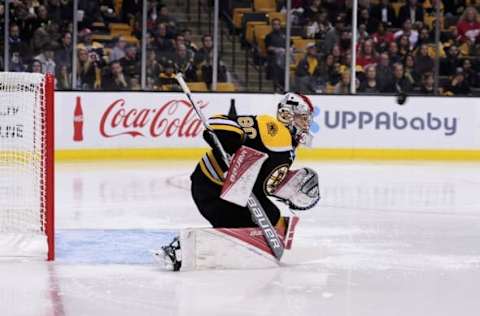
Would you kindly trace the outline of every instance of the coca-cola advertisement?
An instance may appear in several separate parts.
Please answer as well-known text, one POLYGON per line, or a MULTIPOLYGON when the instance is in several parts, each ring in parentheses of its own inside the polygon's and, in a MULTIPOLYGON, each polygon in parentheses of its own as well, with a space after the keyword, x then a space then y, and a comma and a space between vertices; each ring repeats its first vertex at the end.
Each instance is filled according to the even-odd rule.
MULTIPOLYGON (((57 148, 61 149, 144 148, 168 148, 172 147, 187 148, 197 148, 206 146, 202 138, 203 125, 186 97, 179 93, 146 93, 56 92, 56 100, 57 148)), ((205 116, 222 113, 228 113, 231 101, 237 97, 226 94, 194 94, 194 100, 201 109, 205 116)), ((275 114, 276 104, 271 102, 273 95, 264 95, 260 97, 252 95, 252 98, 245 98, 240 102, 236 102, 238 114, 262 113, 259 104, 264 105, 265 113, 275 114)))

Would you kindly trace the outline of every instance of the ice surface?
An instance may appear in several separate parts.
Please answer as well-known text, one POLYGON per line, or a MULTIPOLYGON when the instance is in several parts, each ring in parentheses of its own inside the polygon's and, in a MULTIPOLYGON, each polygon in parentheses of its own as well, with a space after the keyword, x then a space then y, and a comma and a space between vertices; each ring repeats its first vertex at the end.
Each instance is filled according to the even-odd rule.
POLYGON ((480 164, 454 163, 297 163, 313 167, 319 172, 322 200, 314 210, 300 213, 301 218, 296 239, 286 267, 271 269, 240 271, 208 271, 177 273, 161 272, 145 251, 169 238, 173 230, 188 226, 206 226, 207 222, 197 213, 188 193, 188 177, 194 162, 172 163, 135 162, 123 163, 105 163, 59 164, 57 168, 57 261, 53 263, 36 262, 0 261, 0 315, 73 315, 180 315, 184 316, 223 315, 364 315, 368 316, 403 315, 479 315, 480 305, 480 164))

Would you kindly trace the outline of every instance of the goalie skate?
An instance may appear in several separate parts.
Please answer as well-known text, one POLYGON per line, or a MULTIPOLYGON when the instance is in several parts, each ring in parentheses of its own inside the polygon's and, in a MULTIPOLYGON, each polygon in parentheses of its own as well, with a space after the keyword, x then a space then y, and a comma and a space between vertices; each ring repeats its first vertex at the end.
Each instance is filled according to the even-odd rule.
POLYGON ((165 270, 174 271, 179 271, 182 265, 181 248, 180 241, 179 237, 175 237, 172 242, 168 245, 162 246, 160 250, 153 251, 154 258, 158 261, 165 270))

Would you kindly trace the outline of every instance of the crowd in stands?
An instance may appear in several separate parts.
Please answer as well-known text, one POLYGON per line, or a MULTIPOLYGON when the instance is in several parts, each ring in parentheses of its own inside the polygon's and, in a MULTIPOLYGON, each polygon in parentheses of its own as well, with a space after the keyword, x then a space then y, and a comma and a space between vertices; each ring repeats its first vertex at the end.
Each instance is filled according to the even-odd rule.
MULTIPOLYGON (((357 34, 356 65, 351 66, 352 46, 352 0, 292 0, 293 34, 311 42, 299 49, 294 44, 288 54, 292 57, 293 89, 306 93, 350 93, 351 70, 356 72, 356 90, 360 93, 395 93, 399 91, 427 94, 458 95, 477 95, 480 90, 480 27, 479 2, 474 0, 358 0, 358 23, 354 28, 357 34), (440 26, 439 65, 440 83, 438 91, 434 91, 435 57, 437 53, 435 41, 435 12, 438 5, 441 12, 440 26)), ((117 90, 141 90, 142 0, 79 0, 77 46, 73 48, 73 0, 11 0, 9 4, 9 37, 4 39, 5 6, 0 2, 0 41, 2 52, 7 39, 9 48, 8 71, 52 72, 56 74, 56 89, 117 90), (72 55, 76 57, 76 80, 72 80, 72 55)), ((189 82, 205 82, 207 87, 212 84, 213 60, 213 40, 211 35, 205 33, 197 43, 192 40, 193 30, 187 25, 181 25, 163 0, 148 1, 146 48, 146 89, 170 91, 179 89, 174 77, 175 72, 182 71, 189 82)), ((273 18, 268 21, 272 29, 264 38, 267 78, 273 80, 275 89, 281 90, 284 84, 285 58, 285 24, 280 18, 273 18)), ((227 68, 220 58, 218 65, 218 82, 228 81, 227 68)), ((275 5, 274 13, 285 12, 286 0, 271 0, 275 5)), ((6 63, 0 53, 0 68, 5 69, 6 63)), ((237 0, 248 3, 253 8, 257 0, 237 0)))
MULTIPOLYGON (((442 18, 440 22, 441 28, 439 50, 439 68, 440 82, 438 94, 445 95, 468 95, 478 93, 480 86, 480 17, 478 13, 479 1, 447 0, 410 0, 398 2, 385 0, 367 1, 359 0, 357 25, 356 66, 352 67, 351 62, 352 12, 351 1, 337 0, 293 0, 293 30, 300 28, 303 39, 312 39, 311 43, 299 51, 294 44, 290 53, 293 61, 294 80, 294 89, 306 93, 349 93, 352 68, 356 73, 356 91, 362 93, 395 93, 399 91, 426 94, 434 94, 434 80, 436 48, 435 41, 435 7, 439 4, 442 18)), ((273 19, 270 23, 273 31, 265 37, 265 45, 267 52, 267 77, 273 80, 276 89, 281 90, 283 86, 283 76, 277 76, 285 70, 285 31, 281 26, 281 19, 273 19)), ((285 12, 285 1, 277 1, 277 11, 285 12)))
MULTIPOLYGON (((60 90, 67 89, 100 90, 141 90, 142 0, 78 0, 78 28, 77 47, 73 48, 73 0, 14 0, 9 2, 9 51, 8 70, 16 72, 26 71, 44 73, 48 72, 56 74, 56 88, 60 90), (76 86, 73 88, 72 71, 72 55, 76 53, 76 86)), ((148 1, 146 73, 146 88, 157 90, 174 90, 178 88, 173 77, 178 70, 185 73, 188 81, 203 81, 210 86, 212 79, 212 35, 203 35, 201 47, 197 47, 191 40, 192 34, 191 29, 182 29, 163 1, 148 1)), ((218 81, 225 81, 227 74, 225 65, 220 63, 218 81)), ((5 25, 5 6, 0 3, 0 29, 5 25)), ((3 28, 0 35, 1 47, 3 53, 4 45, 3 28)), ((3 54, 0 54, 0 68, 5 69, 3 54)))

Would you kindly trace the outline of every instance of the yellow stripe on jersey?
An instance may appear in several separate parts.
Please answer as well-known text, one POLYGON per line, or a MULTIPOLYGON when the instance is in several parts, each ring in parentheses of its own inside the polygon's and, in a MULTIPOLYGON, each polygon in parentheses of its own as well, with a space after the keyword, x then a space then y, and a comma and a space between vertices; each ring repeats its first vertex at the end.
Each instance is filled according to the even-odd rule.
POLYGON ((288 151, 292 149, 292 140, 290 132, 287 127, 280 122, 276 118, 266 115, 257 116, 257 122, 260 136, 265 147, 274 152, 288 151))
POLYGON ((239 127, 234 126, 230 125, 220 124, 214 124, 210 125, 210 128, 215 131, 219 130, 220 131, 229 131, 234 132, 242 136, 243 138, 244 134, 244 131, 239 127))
POLYGON ((202 171, 210 180, 216 184, 221 185, 223 185, 223 182, 218 180, 214 178, 208 170, 208 169, 205 164, 202 158, 199 163, 202 171))
POLYGON ((221 168, 213 154, 213 151, 211 150, 207 152, 207 156, 211 164, 215 170, 217 174, 220 178, 223 178, 224 176, 224 174, 221 168))
POLYGON ((212 116, 211 115, 210 119, 214 118, 219 119, 228 119, 228 116, 223 114, 216 114, 212 116))

